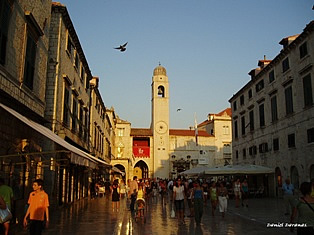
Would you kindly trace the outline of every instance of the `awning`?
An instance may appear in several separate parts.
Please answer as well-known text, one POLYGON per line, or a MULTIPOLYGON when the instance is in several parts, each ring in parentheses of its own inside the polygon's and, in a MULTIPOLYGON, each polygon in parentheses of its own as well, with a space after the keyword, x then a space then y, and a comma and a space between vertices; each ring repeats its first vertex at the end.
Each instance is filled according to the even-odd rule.
POLYGON ((121 171, 121 170, 114 166, 110 169, 113 171, 122 175, 123 177, 125 174, 125 173, 121 171))
POLYGON ((181 175, 195 175, 204 174, 205 171, 211 168, 208 167, 206 166, 197 166, 199 167, 195 167, 188 170, 184 171, 178 174, 181 175))
POLYGON ((218 167, 208 168, 205 172, 206 175, 223 175, 244 174, 269 174, 274 173, 274 169, 263 166, 257 165, 226 165, 228 166, 218 167))
POLYGON ((57 135, 55 134, 49 129, 29 119, 12 109, 0 103, 0 107, 2 108, 33 129, 51 140, 63 147, 71 152, 71 157, 70 155, 71 162, 76 164, 81 165, 87 166, 92 168, 96 168, 97 164, 103 164, 107 166, 111 166, 111 165, 102 160, 99 159, 79 149, 67 142, 63 139, 57 135))

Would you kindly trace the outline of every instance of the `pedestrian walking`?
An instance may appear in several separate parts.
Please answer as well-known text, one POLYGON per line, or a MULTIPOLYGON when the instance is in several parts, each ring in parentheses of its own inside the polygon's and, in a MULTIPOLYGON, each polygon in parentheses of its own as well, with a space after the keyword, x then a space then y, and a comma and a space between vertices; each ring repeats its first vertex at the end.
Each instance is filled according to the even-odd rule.
POLYGON ((172 202, 173 194, 173 180, 171 179, 168 183, 167 187, 170 193, 170 199, 172 202))
POLYGON ((112 186, 111 185, 112 199, 112 209, 114 213, 115 210, 115 208, 118 213, 120 204, 120 199, 119 188, 118 179, 115 179, 112 186))
POLYGON ((290 208, 292 211, 292 207, 293 209, 295 203, 294 192, 294 188, 293 184, 290 183, 290 179, 287 178, 282 186, 283 193, 283 197, 285 206, 285 215, 290 215, 290 208))
POLYGON ((196 225, 200 225, 202 216, 203 215, 203 211, 204 203, 203 205, 204 200, 204 196, 203 187, 200 186, 200 182, 198 180, 196 183, 196 186, 193 191, 194 207, 194 212, 196 225))
MULTIPOLYGON (((3 199, 5 203, 11 212, 12 207, 13 197, 13 191, 11 187, 7 185, 5 185, 5 182, 3 178, 0 178, 0 195, 3 199)), ((8 235, 10 226, 10 221, 6 221, 8 222, 3 223, 4 229, 4 234, 7 235, 8 235)))
POLYGON ((156 181, 156 179, 155 177, 151 183, 151 187, 154 199, 156 197, 157 193, 158 185, 156 181))
POLYGON ((125 183, 123 179, 121 179, 120 186, 120 197, 123 199, 125 197, 126 193, 126 187, 125 183))
POLYGON ((175 204, 177 217, 178 219, 178 223, 184 223, 184 186, 182 183, 180 178, 179 177, 174 185, 173 192, 173 200, 175 204))
POLYGON ((246 206, 247 208, 248 206, 248 197, 249 193, 248 184, 246 179, 245 178, 241 185, 242 203, 242 207, 246 206))
POLYGON ((162 205, 166 205, 167 201, 166 202, 167 190, 167 184, 166 180, 160 180, 159 184, 160 188, 160 193, 161 197, 162 205))
POLYGON ((23 223, 26 228, 28 221, 27 222, 28 216, 30 220, 30 224, 29 231, 30 235, 40 235, 42 234, 43 226, 48 227, 49 223, 49 203, 48 196, 43 189, 43 183, 44 183, 42 179, 37 179, 33 182, 32 186, 34 191, 30 193, 28 201, 29 206, 28 207, 23 223), (44 221, 46 222, 44 226, 44 221))
POLYGON ((205 207, 207 205, 208 195, 208 184, 206 180, 205 180, 202 185, 204 197, 204 201, 205 207))
POLYGON ((219 210, 221 214, 222 212, 222 218, 224 218, 225 214, 226 210, 227 212, 227 208, 228 200, 227 202, 228 196, 228 191, 226 187, 224 182, 220 182, 220 185, 218 189, 218 194, 219 210))
POLYGON ((299 198, 299 199, 295 207, 294 207, 290 222, 293 223, 297 215, 298 215, 298 223, 301 224, 306 224, 306 227, 297 227, 297 234, 300 235, 313 235, 314 233, 314 199, 311 195, 311 183, 309 182, 303 182, 300 187, 300 190, 303 196, 303 197, 299 198))
POLYGON ((188 217, 194 217, 194 206, 193 199, 194 187, 193 182, 190 182, 189 185, 188 191, 187 198, 190 214, 189 213, 188 217))
POLYGON ((240 207, 239 206, 239 202, 241 198, 241 185, 239 177, 234 183, 233 186, 234 196, 235 194, 236 208, 240 207))
POLYGON ((212 215, 213 217, 218 203, 218 199, 217 192, 216 183, 214 182, 212 182, 212 184, 209 190, 209 192, 211 203, 211 209, 212 215))
POLYGON ((130 211, 133 212, 134 210, 134 205, 136 200, 137 194, 138 189, 137 176, 134 176, 133 179, 133 181, 130 181, 130 198, 131 196, 130 211))
POLYGON ((91 199, 94 199, 96 196, 96 184, 94 178, 90 184, 90 193, 91 199))
POLYGON ((106 187, 105 188, 105 195, 108 196, 110 195, 111 191, 110 192, 111 186, 111 184, 109 180, 110 179, 106 179, 106 180, 102 186, 106 187))

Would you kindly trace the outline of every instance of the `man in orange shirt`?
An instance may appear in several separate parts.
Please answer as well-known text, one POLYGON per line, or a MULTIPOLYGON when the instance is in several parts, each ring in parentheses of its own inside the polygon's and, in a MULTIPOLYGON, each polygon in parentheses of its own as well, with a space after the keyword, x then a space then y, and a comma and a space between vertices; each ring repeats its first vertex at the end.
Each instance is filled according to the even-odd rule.
POLYGON ((46 194, 42 188, 43 186, 43 181, 42 179, 38 179, 34 181, 32 186, 34 191, 30 193, 29 199, 28 202, 29 206, 25 216, 24 219, 24 223, 23 223, 26 228, 27 224, 27 220, 28 216, 30 217, 30 234, 33 235, 42 235, 43 223, 46 219, 46 227, 48 227, 49 221, 49 202, 47 192, 46 194))

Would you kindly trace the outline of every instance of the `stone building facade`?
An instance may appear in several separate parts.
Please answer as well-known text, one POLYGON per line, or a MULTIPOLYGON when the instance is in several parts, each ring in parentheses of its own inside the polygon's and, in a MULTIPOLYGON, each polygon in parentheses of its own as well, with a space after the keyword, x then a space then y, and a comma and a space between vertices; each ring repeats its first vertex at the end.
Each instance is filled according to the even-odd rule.
POLYGON ((259 67, 250 71, 251 80, 234 95, 229 101, 232 107, 233 140, 232 147, 234 164, 239 164, 243 163, 260 165, 269 167, 275 170, 274 186, 276 195, 280 195, 280 187, 284 179, 289 178, 297 189, 303 181, 308 181, 314 177, 314 111, 313 102, 314 72, 313 68, 314 60, 314 22, 312 21, 306 26, 301 34, 282 39, 280 43, 283 47, 279 54, 272 60, 263 59, 258 62, 259 67))
POLYGON ((131 179, 135 174, 139 178, 151 178, 155 177, 166 178, 173 178, 177 177, 179 173, 185 170, 202 165, 207 166, 221 166, 225 164, 227 159, 230 164, 231 156, 230 144, 231 142, 231 118, 230 109, 227 109, 220 113, 212 116, 216 122, 206 121, 199 125, 198 130, 193 129, 171 129, 169 119, 169 105, 170 97, 168 76, 165 68, 159 65, 154 69, 153 73, 151 89, 152 93, 152 111, 151 109, 152 120, 150 128, 132 128, 129 122, 118 119, 117 123, 114 159, 110 163, 115 166, 119 166, 121 170, 126 172, 126 179, 131 179), (224 126, 228 126, 228 134, 219 134, 224 126), (223 144, 229 144, 228 150, 224 150, 223 144), (215 134, 209 130, 209 125, 215 130, 215 134), (223 151, 226 151, 224 156, 223 151))
MULTIPOLYGON (((6 184, 10 185, 14 190, 14 198, 15 202, 13 210, 16 211, 15 215, 18 221, 22 221, 25 202, 31 189, 31 182, 36 178, 42 178, 47 170, 49 172, 49 163, 43 161, 41 154, 45 149, 45 141, 39 133, 25 123, 28 122, 35 122, 42 125, 47 122, 44 118, 45 104, 45 97, 46 79, 50 32, 49 30, 51 18, 51 1, 18 1, 2 0, 0 4, 0 105, 0 177, 4 179, 6 184), (21 121, 21 118, 26 121, 21 121)), ((51 188, 47 187, 47 192, 51 193, 51 188)))
MULTIPOLYGON (((14 191, 15 208, 13 208, 18 222, 22 224, 24 213, 24 207, 27 201, 29 192, 33 189, 31 183, 34 179, 43 178, 45 183, 44 187, 50 198, 50 207, 70 203, 85 197, 89 195, 89 186, 92 176, 96 176, 101 166, 106 169, 111 167, 103 158, 89 154, 94 147, 91 142, 89 129, 90 121, 90 90, 89 83, 92 75, 70 18, 65 6, 51 1, 18 1, 2 0, 0 4, 0 126, 0 177, 5 178, 5 183, 11 186, 14 191)), ((103 131, 106 135, 108 127, 103 131)), ((108 161, 110 154, 106 154, 108 161)))
POLYGON ((203 130, 212 135, 215 136, 215 140, 216 154, 215 161, 213 165, 218 166, 228 165, 232 165, 232 135, 231 108, 228 108, 216 114, 208 114, 207 120, 203 122, 198 125, 199 130, 203 130))

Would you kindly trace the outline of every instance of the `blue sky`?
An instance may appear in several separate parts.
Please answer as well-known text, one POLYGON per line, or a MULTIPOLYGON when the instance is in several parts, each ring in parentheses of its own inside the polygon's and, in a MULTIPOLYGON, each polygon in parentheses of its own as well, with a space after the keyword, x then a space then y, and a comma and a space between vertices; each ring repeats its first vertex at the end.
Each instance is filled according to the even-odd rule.
POLYGON ((151 120, 151 86, 153 69, 160 63, 166 68, 170 84, 170 128, 187 128, 193 125, 195 112, 199 123, 206 119, 208 113, 217 113, 230 106, 228 100, 250 79, 248 74, 266 54, 266 59, 273 59, 280 51, 282 47, 278 43, 282 38, 300 33, 313 18, 312 1, 308 0, 214 0, 94 0, 90 1, 76 0, 63 0, 59 2, 66 5, 93 75, 100 78, 100 91, 105 104, 109 109, 112 105, 120 118, 131 122, 132 127, 141 128, 149 128, 151 120), (122 53, 112 48, 128 42, 127 51, 122 53), (183 111, 177 112, 177 108, 183 111))

